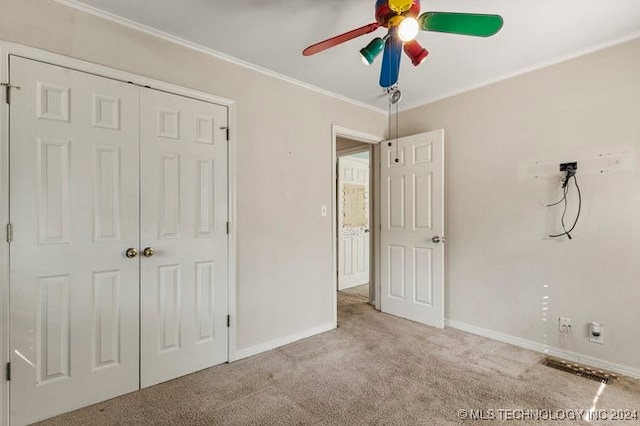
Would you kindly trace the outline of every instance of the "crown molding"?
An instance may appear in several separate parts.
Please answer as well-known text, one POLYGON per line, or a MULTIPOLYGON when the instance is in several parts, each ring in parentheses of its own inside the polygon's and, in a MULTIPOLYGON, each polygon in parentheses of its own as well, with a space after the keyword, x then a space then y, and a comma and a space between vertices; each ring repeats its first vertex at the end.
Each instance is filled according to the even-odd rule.
POLYGON ((103 10, 87 5, 76 0, 52 0, 55 2, 80 11, 161 39, 233 64, 295 85, 315 92, 324 95, 379 113, 387 115, 387 111, 377 107, 313 85, 277 72, 248 62, 179 37, 103 10))

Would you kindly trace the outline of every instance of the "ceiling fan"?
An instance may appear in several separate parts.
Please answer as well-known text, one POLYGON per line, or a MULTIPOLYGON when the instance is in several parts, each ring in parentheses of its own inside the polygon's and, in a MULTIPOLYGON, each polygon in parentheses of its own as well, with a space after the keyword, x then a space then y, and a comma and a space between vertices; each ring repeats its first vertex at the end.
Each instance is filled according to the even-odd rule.
POLYGON ((376 57, 383 53, 382 64, 379 83, 382 88, 389 88, 395 85, 398 80, 402 49, 408 55, 414 66, 420 65, 427 57, 428 51, 419 44, 415 38, 420 30, 484 37, 492 36, 500 30, 503 24, 503 19, 499 15, 441 12, 427 12, 420 14, 420 0, 377 0, 375 7, 375 22, 309 46, 302 52, 304 56, 312 55, 355 38, 372 32, 381 27, 389 28, 386 36, 374 38, 367 46, 360 50, 363 62, 367 64, 372 64, 376 57))

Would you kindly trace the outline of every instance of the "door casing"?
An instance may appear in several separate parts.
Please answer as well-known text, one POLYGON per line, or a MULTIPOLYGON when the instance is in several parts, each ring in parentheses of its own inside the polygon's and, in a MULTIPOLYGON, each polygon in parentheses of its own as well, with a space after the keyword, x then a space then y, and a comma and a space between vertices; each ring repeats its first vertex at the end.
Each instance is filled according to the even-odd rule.
MULTIPOLYGON (((9 83, 9 56, 13 55, 93 74, 103 77, 149 87, 187 97, 226 106, 228 110, 229 143, 228 152, 228 214, 230 225, 228 241, 228 310, 231 320, 229 330, 229 362, 237 360, 237 330, 235 318, 237 318, 236 297, 237 222, 236 203, 236 131, 236 104, 234 100, 217 96, 204 92, 145 77, 135 74, 18 44, 0 41, 0 83, 9 83)), ((9 319, 10 308, 8 299, 9 289, 9 244, 5 235, 1 238, 0 251, 0 365, 2 369, 0 391, 0 425, 9 425, 9 383, 6 379, 5 368, 9 358, 9 319)), ((8 121, 9 107, 4 101, 5 91, 0 89, 0 200, 0 225, 4 231, 9 221, 9 136, 8 121)))

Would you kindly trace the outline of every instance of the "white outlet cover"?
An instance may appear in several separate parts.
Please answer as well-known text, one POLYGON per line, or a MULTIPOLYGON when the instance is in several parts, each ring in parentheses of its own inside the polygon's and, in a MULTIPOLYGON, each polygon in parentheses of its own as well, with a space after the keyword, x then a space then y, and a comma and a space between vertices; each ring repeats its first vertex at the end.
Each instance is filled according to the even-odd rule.
POLYGON ((604 343, 604 327, 600 326, 599 329, 600 335, 598 336, 594 336, 591 332, 591 328, 589 328, 589 340, 590 342, 599 344, 603 345, 604 343))
POLYGON ((570 333, 571 329, 571 319, 569 318, 563 317, 559 317, 558 331, 564 333, 570 333))

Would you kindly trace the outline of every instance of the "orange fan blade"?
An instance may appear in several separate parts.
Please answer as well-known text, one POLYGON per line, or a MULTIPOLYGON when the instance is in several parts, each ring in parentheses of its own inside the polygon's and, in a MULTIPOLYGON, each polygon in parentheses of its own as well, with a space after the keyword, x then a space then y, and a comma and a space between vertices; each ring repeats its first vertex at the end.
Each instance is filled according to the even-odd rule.
POLYGON ((302 54, 305 56, 309 56, 318 53, 327 49, 363 35, 371 33, 381 26, 377 23, 372 23, 328 39, 312 45, 303 50, 302 54))

